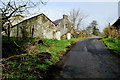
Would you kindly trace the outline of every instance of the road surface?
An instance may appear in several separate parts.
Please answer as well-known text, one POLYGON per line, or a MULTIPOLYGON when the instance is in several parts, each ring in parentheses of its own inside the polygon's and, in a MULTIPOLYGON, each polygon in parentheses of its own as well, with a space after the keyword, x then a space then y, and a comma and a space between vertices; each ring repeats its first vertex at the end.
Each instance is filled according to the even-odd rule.
POLYGON ((64 64, 62 65, 63 69, 56 74, 55 77, 56 78, 74 78, 72 79, 77 78, 119 78, 120 76, 120 58, 119 58, 120 56, 118 56, 112 53, 110 53, 110 51, 106 49, 105 45, 96 38, 91 38, 93 39, 87 39, 77 42, 69 52, 69 56, 64 60, 64 64))

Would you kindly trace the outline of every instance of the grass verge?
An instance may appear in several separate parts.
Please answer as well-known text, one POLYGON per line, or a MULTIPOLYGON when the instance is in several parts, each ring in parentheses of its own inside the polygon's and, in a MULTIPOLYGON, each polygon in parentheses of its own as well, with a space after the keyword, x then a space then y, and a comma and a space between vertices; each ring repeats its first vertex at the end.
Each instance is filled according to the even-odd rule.
POLYGON ((120 40, 111 38, 105 38, 101 39, 105 44, 107 47, 109 49, 115 53, 119 54, 120 56, 120 40))
POLYGON ((3 54, 4 59, 2 60, 3 64, 3 73, 2 78, 5 79, 26 79, 28 80, 33 79, 37 79, 42 78, 44 74, 45 74, 47 69, 52 65, 58 62, 63 55, 67 50, 67 46, 69 46, 73 43, 80 40, 84 39, 85 38, 74 39, 66 40, 62 40, 46 39, 34 38, 30 38, 24 39, 11 37, 9 42, 8 40, 7 42, 7 37, 3 36, 2 39, 3 44, 2 42, 3 48, 2 46, 3 54), (38 45, 38 41, 41 40, 44 42, 39 44, 38 45))

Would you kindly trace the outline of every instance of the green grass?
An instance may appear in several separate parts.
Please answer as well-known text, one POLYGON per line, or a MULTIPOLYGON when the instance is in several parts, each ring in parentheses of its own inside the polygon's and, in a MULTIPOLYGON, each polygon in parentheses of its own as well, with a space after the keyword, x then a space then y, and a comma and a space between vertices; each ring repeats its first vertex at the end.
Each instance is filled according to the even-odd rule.
POLYGON ((100 39, 103 41, 104 41, 104 42, 107 46, 107 48, 112 50, 116 53, 120 55, 120 40, 111 38, 102 38, 104 39, 100 39))
POLYGON ((67 48, 66 47, 71 45, 73 43, 80 40, 85 39, 86 38, 73 39, 67 40, 63 40, 47 39, 33 38, 29 38, 25 39, 19 38, 18 39, 13 37, 10 38, 10 41, 7 40, 7 37, 3 36, 2 38, 3 46, 4 44, 2 51, 3 49, 3 54, 5 58, 3 61, 3 79, 37 79, 42 78, 42 77, 47 69, 52 65, 53 65, 59 61, 60 57, 64 56, 63 55, 67 50, 67 48), (43 44, 32 44, 38 42, 38 40, 42 40, 43 42, 43 44))

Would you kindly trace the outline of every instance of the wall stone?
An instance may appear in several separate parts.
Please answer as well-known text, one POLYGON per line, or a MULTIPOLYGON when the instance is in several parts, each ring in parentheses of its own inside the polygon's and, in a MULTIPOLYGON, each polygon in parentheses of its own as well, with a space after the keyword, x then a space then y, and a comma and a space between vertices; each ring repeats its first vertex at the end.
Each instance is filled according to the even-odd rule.
POLYGON ((59 22, 57 26, 56 25, 56 24, 51 21, 48 17, 43 14, 42 14, 35 16, 31 18, 25 20, 21 22, 16 25, 15 25, 11 28, 11 32, 10 36, 19 37, 24 37, 22 38, 31 37, 36 37, 43 38, 52 39, 56 39, 60 40, 62 38, 60 37, 64 35, 65 40, 66 39, 70 39, 71 35, 70 37, 70 34, 66 34, 70 31, 71 27, 71 25, 68 19, 68 16, 64 15, 63 14, 63 19, 59 22))
POLYGON ((57 31, 55 34, 55 39, 60 40, 61 40, 60 34, 61 35, 60 31, 57 31))
POLYGON ((54 23, 49 20, 49 18, 47 18, 44 14, 40 14, 40 15, 34 17, 24 21, 14 26, 14 28, 12 28, 11 32, 11 36, 20 37, 24 37, 22 38, 27 37, 37 37, 42 38, 53 39, 54 38, 53 33, 55 30, 56 32, 56 27, 54 23))

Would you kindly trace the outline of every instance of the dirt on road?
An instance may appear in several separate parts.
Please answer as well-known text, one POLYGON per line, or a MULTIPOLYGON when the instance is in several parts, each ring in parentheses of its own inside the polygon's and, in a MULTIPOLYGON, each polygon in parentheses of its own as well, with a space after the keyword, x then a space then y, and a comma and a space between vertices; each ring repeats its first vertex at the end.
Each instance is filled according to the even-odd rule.
POLYGON ((106 48, 104 44, 100 41, 99 42, 99 38, 94 38, 90 39, 87 39, 77 42, 69 52, 67 56, 63 59, 63 61, 62 65, 59 65, 59 68, 57 68, 52 71, 51 72, 49 76, 47 77, 51 77, 55 79, 60 78, 73 78, 71 79, 78 78, 119 78, 120 76, 120 56, 116 55, 112 53, 108 50, 106 48))

